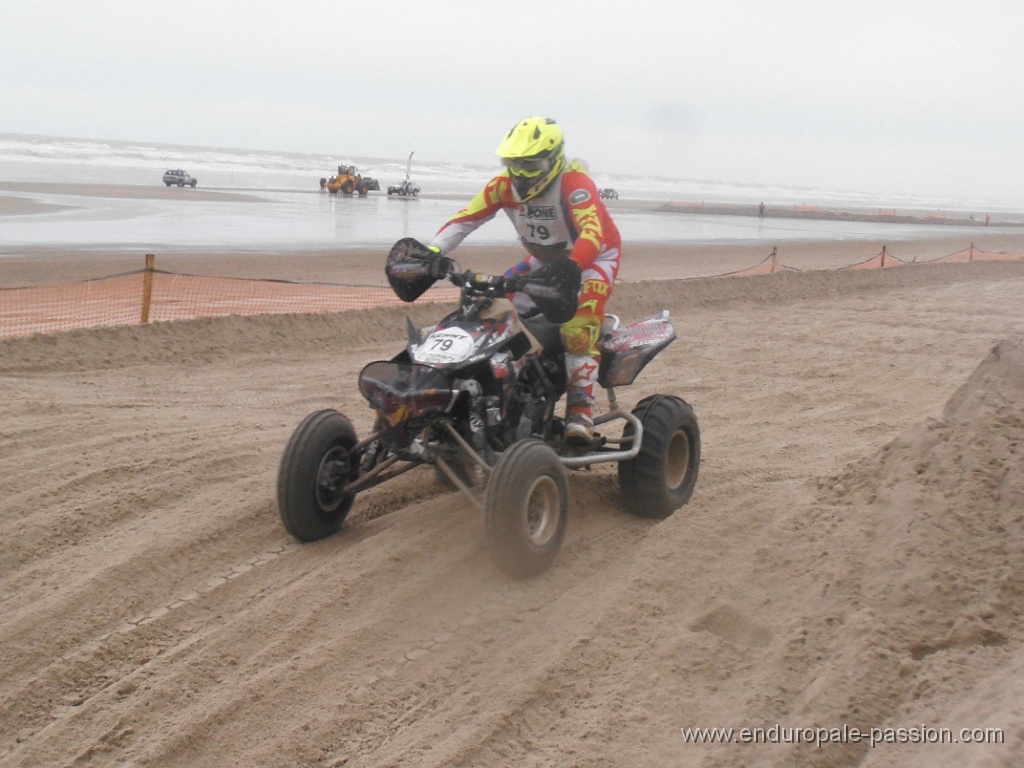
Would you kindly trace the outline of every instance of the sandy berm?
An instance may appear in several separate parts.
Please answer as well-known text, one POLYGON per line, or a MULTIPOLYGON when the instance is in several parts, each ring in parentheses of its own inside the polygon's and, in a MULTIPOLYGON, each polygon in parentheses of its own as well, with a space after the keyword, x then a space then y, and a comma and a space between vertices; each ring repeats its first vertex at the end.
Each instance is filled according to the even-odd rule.
MULTIPOLYGON (((866 272, 824 270, 746 278, 671 280, 670 263, 709 273, 750 265, 748 253, 717 250, 714 263, 666 247, 662 265, 635 262, 609 305, 628 322, 667 307, 680 336, 619 398, 627 407, 655 391, 677 394, 694 404, 703 432, 703 466, 692 502, 663 523, 635 519, 622 511, 614 466, 571 473, 573 503, 565 548, 549 573, 523 583, 505 578, 489 559, 480 515, 424 467, 359 496, 342 534, 309 546, 292 542, 279 523, 274 496, 279 457, 295 425, 315 408, 338 407, 364 436, 373 418, 354 385, 361 366, 401 349, 407 311, 418 323, 438 318, 444 307, 426 306, 307 316, 231 317, 0 340, 0 764, 7 766, 800 766, 1007 766, 1024 764, 1024 447, 1024 263, 919 265, 866 272), (683 742, 679 728, 921 725, 1003 729, 1003 743, 990 745, 700 745, 683 742)), ((250 254, 206 265, 211 270, 236 264, 268 277, 334 274, 337 265, 311 256, 263 260, 250 254)), ((84 271, 83 261, 35 256, 14 260, 20 285, 84 271)), ((831 258, 851 263, 838 245, 831 258)))

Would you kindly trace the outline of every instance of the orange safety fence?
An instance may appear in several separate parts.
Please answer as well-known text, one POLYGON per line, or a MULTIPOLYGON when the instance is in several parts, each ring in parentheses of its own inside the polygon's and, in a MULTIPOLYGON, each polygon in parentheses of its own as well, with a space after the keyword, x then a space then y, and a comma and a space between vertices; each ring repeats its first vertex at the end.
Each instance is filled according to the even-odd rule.
MULTIPOLYGON (((166 272, 154 268, 154 256, 147 255, 147 269, 79 282, 49 284, 18 288, 0 288, 0 338, 90 327, 122 325, 229 315, 333 312, 402 304, 389 287, 204 276, 166 272)), ((982 261, 1024 261, 1024 253, 983 252, 972 244, 969 248, 931 260, 906 262, 892 255, 886 248, 870 259, 840 269, 872 269, 924 264, 982 261)), ((739 277, 801 270, 779 263, 777 247, 754 267, 714 276, 739 277)), ((453 302, 459 297, 456 287, 439 283, 424 293, 421 302, 453 302)))
POLYGON ((1016 254, 1000 252, 989 252, 983 251, 977 248, 972 244, 969 248, 933 260, 927 263, 956 263, 978 261, 1014 261, 1024 259, 1024 254, 1016 254))
POLYGON ((781 271, 801 271, 795 268, 779 264, 777 258, 777 248, 773 248, 772 252, 756 265, 752 267, 741 270, 715 275, 715 277, 736 277, 769 274, 781 271))
POLYGON ((842 268, 845 269, 871 269, 895 267, 911 263, 899 259, 888 253, 887 248, 883 246, 882 251, 871 259, 842 268))
MULTIPOLYGON (((76 328, 120 325, 230 315, 336 312, 404 303, 388 287, 323 283, 303 283, 275 280, 201 276, 146 269, 82 282, 0 289, 0 337, 68 330, 76 328)), ((457 288, 439 284, 426 291, 421 301, 455 301, 458 296, 457 288)))

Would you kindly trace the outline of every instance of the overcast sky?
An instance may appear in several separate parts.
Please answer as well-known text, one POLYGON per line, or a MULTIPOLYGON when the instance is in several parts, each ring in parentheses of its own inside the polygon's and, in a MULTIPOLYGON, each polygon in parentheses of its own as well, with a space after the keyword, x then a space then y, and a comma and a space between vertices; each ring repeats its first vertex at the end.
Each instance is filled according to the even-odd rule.
POLYGON ((352 157, 421 158, 497 165, 493 151, 511 124, 532 113, 554 117, 565 130, 569 155, 584 157, 595 171, 906 194, 935 194, 1024 204, 1024 8, 1023 0, 807 0, 590 0, 504 0, 175 0, 164 2, 113 0, 0 0, 0 132, 306 152, 352 157))

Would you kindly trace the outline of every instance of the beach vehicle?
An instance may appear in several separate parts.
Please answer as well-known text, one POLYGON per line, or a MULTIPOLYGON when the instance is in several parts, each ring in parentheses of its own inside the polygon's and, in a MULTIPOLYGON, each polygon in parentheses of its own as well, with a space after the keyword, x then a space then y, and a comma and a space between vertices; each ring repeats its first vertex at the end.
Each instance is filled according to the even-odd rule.
POLYGON ((163 175, 162 179, 165 185, 169 187, 175 185, 179 187, 190 186, 195 189, 197 183, 197 179, 189 175, 186 171, 179 169, 167 170, 163 175))
POLYGON ((599 194, 602 199, 617 199, 620 197, 616 189, 610 188, 599 188, 599 194))
POLYGON ((410 179, 411 167, 411 162, 414 152, 410 152, 407 164, 407 169, 404 180, 400 183, 396 185, 389 185, 387 192, 388 196, 395 195, 401 197, 416 197, 420 191, 420 188, 413 185, 410 179))
POLYGON ((341 193, 345 195, 351 195, 354 191, 360 196, 366 196, 369 191, 380 189, 379 182, 369 177, 364 177, 359 173, 354 165, 339 165, 337 174, 332 175, 323 185, 329 193, 334 194, 341 193))
POLYGON ((385 262, 388 282, 402 301, 413 302, 438 280, 445 279, 460 289, 459 306, 434 326, 421 330, 408 320, 406 348, 390 359, 371 362, 358 374, 359 389, 377 415, 373 432, 360 440, 350 420, 336 409, 316 410, 295 428, 280 461, 276 493, 280 517, 286 530, 303 543, 324 538, 339 531, 358 493, 421 465, 432 465, 442 480, 460 490, 483 512, 487 540, 498 567, 514 577, 528 577, 547 569, 561 548, 571 504, 567 471, 613 461, 618 464, 618 478, 626 511, 642 517, 664 519, 686 503, 694 490, 700 463, 700 433, 694 409, 681 398, 663 393, 644 398, 629 412, 619 406, 614 388, 631 384, 644 367, 677 337, 666 312, 623 326, 615 315, 609 315, 602 335, 599 383, 608 395, 608 411, 596 417, 593 443, 576 447, 564 439, 564 423, 554 410, 567 385, 559 325, 575 315, 581 272, 572 260, 562 259, 526 276, 507 278, 463 272, 452 259, 440 256, 409 237, 394 244, 385 262), (506 294, 520 291, 534 300, 538 313, 520 316, 506 294))
POLYGON ((387 191, 388 196, 395 195, 402 197, 416 196, 420 193, 420 188, 415 186, 407 179, 396 185, 389 185, 387 191))

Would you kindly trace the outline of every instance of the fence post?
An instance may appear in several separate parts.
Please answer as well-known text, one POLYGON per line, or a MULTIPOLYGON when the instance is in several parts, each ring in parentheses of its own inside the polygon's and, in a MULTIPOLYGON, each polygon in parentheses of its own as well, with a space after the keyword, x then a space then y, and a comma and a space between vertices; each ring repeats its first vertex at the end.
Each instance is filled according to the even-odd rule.
POLYGON ((973 262, 974 245, 973 241, 970 245, 969 250, 969 262, 973 262))
POLYGON ((881 262, 880 267, 883 268, 885 267, 885 260, 887 253, 885 244, 883 245, 881 253, 881 262))
POLYGON ((777 246, 773 246, 773 250, 770 255, 771 257, 771 264, 770 273, 775 273, 776 269, 777 246))
POLYGON ((145 254, 145 261, 144 279, 141 314, 141 324, 148 324, 149 318, 152 294, 153 278, 155 263, 155 254, 145 254))

